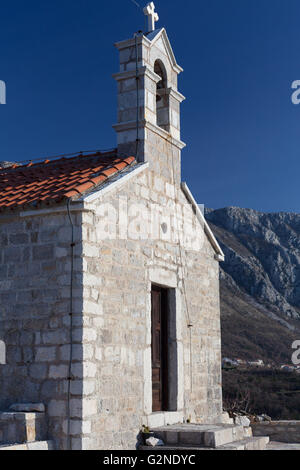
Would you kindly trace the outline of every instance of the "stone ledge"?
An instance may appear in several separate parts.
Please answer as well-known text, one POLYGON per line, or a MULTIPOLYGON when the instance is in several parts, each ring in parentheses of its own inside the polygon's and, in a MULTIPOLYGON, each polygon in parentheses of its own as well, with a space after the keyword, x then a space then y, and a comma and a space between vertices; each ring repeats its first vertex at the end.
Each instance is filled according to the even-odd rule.
POLYGON ((14 404, 9 407, 9 410, 15 412, 34 413, 36 412, 43 413, 45 412, 45 407, 43 403, 33 403, 21 404, 17 403, 19 404, 14 404))
POLYGON ((300 443, 300 421, 267 421, 265 422, 260 422, 251 424, 252 430, 254 436, 259 436, 264 435, 270 437, 271 441, 275 441, 287 443, 300 443))
POLYGON ((30 442, 22 444, 16 444, 0 446, 0 451, 41 451, 54 450, 54 445, 52 441, 33 441, 35 442, 30 442))
POLYGON ((177 412, 156 412, 144 417, 143 420, 144 424, 150 427, 150 428, 155 427, 165 426, 174 424, 183 423, 183 418, 184 418, 182 410, 177 412))

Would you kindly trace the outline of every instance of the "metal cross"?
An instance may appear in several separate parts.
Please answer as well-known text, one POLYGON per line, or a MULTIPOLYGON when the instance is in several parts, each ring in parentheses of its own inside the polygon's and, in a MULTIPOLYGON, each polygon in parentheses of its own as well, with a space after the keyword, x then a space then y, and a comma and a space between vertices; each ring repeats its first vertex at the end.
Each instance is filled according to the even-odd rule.
POLYGON ((159 17, 158 15, 155 11, 155 7, 154 2, 149 2, 143 10, 144 13, 147 17, 148 15, 148 32, 151 32, 155 30, 155 21, 156 23, 159 19, 159 17))

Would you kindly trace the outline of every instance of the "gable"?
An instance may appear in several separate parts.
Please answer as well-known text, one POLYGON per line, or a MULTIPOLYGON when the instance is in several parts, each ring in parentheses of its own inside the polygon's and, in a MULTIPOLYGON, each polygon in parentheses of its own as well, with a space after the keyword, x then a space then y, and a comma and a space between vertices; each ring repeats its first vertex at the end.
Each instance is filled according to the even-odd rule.
POLYGON ((215 237, 199 207, 191 193, 186 183, 182 182, 181 185, 182 190, 184 194, 187 199, 192 205, 200 222, 204 229, 204 232, 206 235, 216 254, 216 259, 219 261, 225 261, 225 256, 220 246, 215 237))
MULTIPOLYGON (((91 193, 86 195, 78 200, 87 203, 95 203, 96 206, 103 203, 103 198, 108 192, 114 199, 114 194, 117 195, 119 191, 125 189, 125 194, 129 189, 129 193, 135 194, 137 201, 137 206, 142 206, 146 201, 145 214, 151 205, 151 201, 158 201, 153 204, 160 208, 157 215, 162 226, 164 223, 164 217, 168 220, 168 215, 173 215, 174 211, 174 202, 176 205, 176 198, 175 194, 176 190, 175 186, 157 176, 153 176, 152 172, 148 172, 142 176, 142 183, 139 176, 149 168, 148 162, 136 164, 134 167, 128 168, 119 175, 111 178, 97 190, 95 190, 91 193), (159 203, 157 198, 154 199, 150 197, 151 186, 152 190, 164 194, 171 200, 173 205, 170 206, 159 203), (141 186, 136 193, 134 188, 136 184, 141 186), (151 179, 151 185, 149 183, 151 179)), ((195 214, 196 218, 215 253, 215 257, 217 261, 224 261, 224 254, 207 222, 186 184, 182 182, 181 189, 184 195, 195 214)), ((143 219, 147 225, 147 217, 143 219)))
POLYGON ((154 31, 147 35, 147 39, 151 41, 150 55, 152 56, 152 62, 159 58, 154 56, 157 55, 155 48, 162 54, 167 57, 171 66, 177 74, 178 74, 184 70, 178 65, 170 42, 167 34, 165 28, 163 28, 154 31))

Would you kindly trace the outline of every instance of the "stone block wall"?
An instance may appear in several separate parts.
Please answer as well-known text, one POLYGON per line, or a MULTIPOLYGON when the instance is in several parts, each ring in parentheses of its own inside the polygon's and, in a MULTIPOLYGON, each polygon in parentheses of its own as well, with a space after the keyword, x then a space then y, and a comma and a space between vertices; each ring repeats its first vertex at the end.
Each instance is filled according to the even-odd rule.
POLYGON ((0 411, 0 447, 4 444, 12 444, 28 442, 41 441, 47 438, 48 430, 47 421, 44 413, 29 413, 15 412, 1 413, 0 411))
POLYGON ((269 436, 271 441, 275 441, 289 443, 300 443, 300 421, 272 421, 270 422, 266 422, 254 423, 251 425, 254 436, 269 436))
MULTIPOLYGON (((146 170, 121 188, 117 193, 108 194, 98 201, 85 204, 91 210, 83 215, 83 302, 84 346, 95 353, 89 355, 84 363, 84 380, 90 384, 85 397, 86 407, 82 415, 85 429, 82 446, 86 449, 132 449, 136 446, 138 432, 152 412, 151 357, 151 283, 161 284, 176 290, 176 335, 178 363, 171 372, 180 378, 175 411, 180 411, 182 416, 198 422, 213 422, 218 420, 222 412, 219 286, 218 276, 219 268, 214 251, 199 224, 197 235, 201 249, 197 251, 190 250, 166 239, 154 239, 142 240, 118 238, 117 233, 125 229, 117 215, 121 203, 129 207, 137 202, 150 210, 151 205, 159 205, 160 213, 159 230, 169 208, 172 213, 176 208, 185 206, 187 202, 180 188, 171 184, 169 179, 146 170), (109 237, 103 240, 103 231, 109 232, 109 237)), ((172 234, 181 231, 173 219, 170 223, 172 234)), ((149 218, 146 213, 141 213, 146 227, 149 218)))
MULTIPOLYGON (((66 447, 67 385, 69 358, 70 326, 70 257, 71 229, 67 214, 58 214, 23 217, 16 216, 8 218, 3 216, 0 221, 0 340, 4 342, 6 347, 6 365, 0 365, 0 410, 7 410, 12 403, 41 402, 45 403, 49 422, 48 435, 55 440, 58 448, 66 447)), ((74 355, 77 374, 77 380, 72 382, 72 390, 76 399, 82 395, 82 352, 81 348, 82 328, 82 286, 81 235, 81 214, 73 215, 75 226, 75 236, 77 243, 75 249, 74 302, 77 315, 74 316, 74 355)), ((81 421, 81 410, 77 417, 81 421)))
MULTIPOLYGON (((186 241, 179 245, 176 236, 185 232, 185 228, 167 214, 183 208, 187 202, 179 186, 171 185, 169 177, 147 170, 123 185, 118 192, 109 193, 92 203, 85 202, 84 212, 73 215, 75 226, 75 240, 73 303, 73 356, 70 404, 71 418, 71 444, 73 449, 131 449, 135 447, 140 428, 152 414, 151 355, 151 283, 157 283, 170 288, 175 293, 176 317, 172 326, 172 340, 178 361, 172 365, 172 377, 178 377, 179 387, 173 394, 171 411, 178 412, 178 419, 184 418, 199 422, 217 421, 222 412, 218 264, 214 257, 214 251, 199 224, 196 238, 200 248, 192 251, 186 241), (158 212, 155 216, 160 237, 138 240, 125 233, 116 237, 115 230, 122 233, 123 227, 120 219, 114 217, 114 209, 125 203, 131 208, 138 203, 150 210, 142 213, 143 221, 139 230, 145 230, 153 204, 158 212), (105 211, 109 214, 108 226, 102 226, 105 211), (109 237, 103 237, 103 231, 109 231, 109 237)), ((66 449, 68 425, 67 419, 70 329, 70 257, 71 227, 66 213, 1 219, 0 227, 1 250, 0 255, 0 340, 6 344, 6 365, 0 365, 0 409, 5 410, 14 402, 44 402, 49 420, 48 437, 54 440, 57 448, 66 449)), ((135 225, 134 212, 131 221, 135 225)))
POLYGON ((176 183, 180 183, 181 169, 180 151, 185 145, 180 139, 180 103, 186 98, 178 92, 178 75, 182 70, 177 64, 168 46, 168 40, 164 30, 153 42, 143 36, 116 44, 120 54, 120 72, 114 75, 118 85, 118 110, 117 123, 114 127, 117 133, 118 150, 119 154, 135 155, 138 161, 148 161, 151 169, 171 180, 174 173, 176 183), (163 73, 164 79, 164 88, 157 89, 157 84, 162 78, 155 71, 155 66, 158 62, 163 73), (162 106, 163 114, 162 123, 159 118, 162 114, 158 112, 162 106), (172 168, 171 156, 174 152, 174 168, 172 168), (136 64, 136 45, 138 52, 138 60, 136 64), (136 65, 138 69, 138 82, 136 78, 136 65), (137 109, 138 111, 138 134, 137 131, 137 109), (138 95, 136 88, 138 83, 138 95))

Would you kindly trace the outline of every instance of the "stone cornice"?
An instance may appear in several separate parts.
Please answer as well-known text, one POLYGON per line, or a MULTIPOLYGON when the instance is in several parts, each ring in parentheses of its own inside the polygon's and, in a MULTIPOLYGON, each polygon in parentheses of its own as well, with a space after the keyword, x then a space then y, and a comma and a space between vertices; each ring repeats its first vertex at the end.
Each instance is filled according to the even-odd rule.
POLYGON ((180 92, 172 87, 168 88, 169 95, 175 98, 180 103, 186 99, 186 97, 180 93, 180 92))
MULTIPOLYGON (((118 132, 126 131, 127 130, 131 130, 136 128, 136 121, 126 121, 128 122, 118 123, 113 125, 112 127, 118 132)), ((144 121, 139 120, 139 128, 144 127, 144 121)))
MULTIPOLYGON (((174 138, 171 134, 160 127, 148 121, 144 120, 139 120, 139 128, 145 128, 150 130, 166 140, 181 150, 187 145, 180 140, 174 138)), ((119 123, 112 126, 117 132, 123 132, 127 130, 131 130, 136 129, 136 121, 128 121, 123 123, 119 123)))
POLYGON ((186 144, 180 140, 174 138, 171 134, 160 127, 147 121, 145 123, 145 128, 150 130, 171 143, 172 144, 181 150, 186 147, 186 144))
POLYGON ((168 95, 172 97, 178 101, 180 103, 186 99, 184 95, 183 95, 174 88, 172 87, 168 87, 170 88, 166 88, 157 90, 157 94, 161 96, 168 95))
MULTIPOLYGON (((158 83, 161 79, 162 78, 158 75, 147 66, 143 66, 138 68, 138 77, 145 76, 151 79, 156 83, 158 83)), ((120 81, 125 80, 136 77, 136 70, 131 70, 129 71, 119 72, 112 75, 112 76, 116 81, 120 81)))
MULTIPOLYGON (((115 47, 119 50, 125 49, 129 47, 135 46, 136 42, 136 40, 134 36, 133 38, 126 40, 121 41, 114 44, 115 47)), ((137 43, 138 45, 142 44, 144 46, 148 47, 151 45, 151 41, 148 39, 143 35, 139 36, 137 36, 137 43)))

